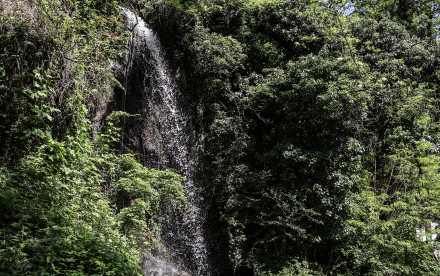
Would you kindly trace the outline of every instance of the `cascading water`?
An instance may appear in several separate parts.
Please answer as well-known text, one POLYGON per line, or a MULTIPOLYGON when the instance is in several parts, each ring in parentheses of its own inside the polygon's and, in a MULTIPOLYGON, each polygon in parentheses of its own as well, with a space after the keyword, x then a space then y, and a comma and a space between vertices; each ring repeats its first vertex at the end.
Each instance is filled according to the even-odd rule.
MULTIPOLYGON (((127 9, 122 8, 122 12, 126 18, 128 27, 133 31, 126 59, 126 79, 130 79, 126 84, 127 94, 133 89, 142 90, 142 98, 138 101, 143 104, 142 109, 146 117, 143 128, 142 138, 138 139, 143 149, 153 153, 155 161, 151 160, 150 164, 155 162, 154 167, 162 169, 170 168, 184 176, 188 200, 192 204, 187 213, 180 218, 176 218, 175 227, 168 227, 172 229, 161 235, 164 242, 170 249, 172 261, 177 262, 183 261, 185 268, 190 270, 194 275, 210 275, 204 232, 202 226, 206 218, 202 211, 203 200, 194 184, 194 176, 196 164, 194 151, 191 151, 189 129, 189 120, 179 105, 177 98, 177 91, 174 87, 159 40, 153 31, 147 27, 144 21, 127 9)), ((158 257, 143 258, 149 262, 144 264, 144 275, 181 275, 173 272, 176 266, 166 262, 158 257)))

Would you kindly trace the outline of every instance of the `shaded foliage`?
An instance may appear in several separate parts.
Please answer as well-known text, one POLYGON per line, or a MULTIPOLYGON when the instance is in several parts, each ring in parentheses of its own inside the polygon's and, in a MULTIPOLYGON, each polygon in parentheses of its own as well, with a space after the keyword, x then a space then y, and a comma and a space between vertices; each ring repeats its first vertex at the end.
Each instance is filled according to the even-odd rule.
MULTIPOLYGON (((150 15, 157 11, 178 9, 178 13, 164 20, 153 16, 148 19, 155 26, 173 25, 177 22, 187 22, 173 34, 179 50, 168 44, 177 70, 184 69, 186 76, 182 84, 189 92, 195 92, 204 110, 200 126, 206 136, 204 166, 208 193, 211 199, 210 223, 214 224, 211 235, 215 238, 214 250, 224 256, 222 248, 228 247, 229 260, 238 275, 250 267, 261 275, 320 274, 437 274, 439 265, 434 253, 437 243, 424 243, 415 232, 429 221, 438 221, 438 172, 437 168, 438 120, 438 19, 436 1, 214 1, 189 2, 149 1, 146 9, 150 15)), ((168 41, 168 34, 163 36, 164 44, 168 41)))

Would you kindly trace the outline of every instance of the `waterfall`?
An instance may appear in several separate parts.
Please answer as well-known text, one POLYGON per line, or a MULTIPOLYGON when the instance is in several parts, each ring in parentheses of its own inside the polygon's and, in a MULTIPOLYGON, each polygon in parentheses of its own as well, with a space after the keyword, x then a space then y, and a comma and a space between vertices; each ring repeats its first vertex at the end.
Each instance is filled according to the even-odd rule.
MULTIPOLYGON (((174 226, 162 234, 162 239, 169 249, 172 261, 179 262, 183 261, 185 268, 195 275, 209 275, 210 268, 208 264, 207 251, 203 227, 205 215, 202 211, 203 200, 194 183, 194 177, 196 165, 195 151, 191 149, 189 118, 183 110, 177 98, 178 91, 174 86, 158 36, 151 29, 147 27, 144 21, 127 9, 121 8, 132 34, 126 59, 126 78, 130 83, 126 83, 127 95, 138 88, 142 98, 135 100, 141 104, 141 112, 144 117, 141 138, 133 138, 144 150, 144 158, 150 153, 148 163, 159 169, 171 169, 185 177, 186 194, 191 206, 188 211, 182 216, 175 218, 174 226)), ((149 261, 143 265, 145 275, 178 275, 171 272, 175 270, 176 266, 166 262, 158 256, 154 258, 151 256, 143 259, 149 261)))

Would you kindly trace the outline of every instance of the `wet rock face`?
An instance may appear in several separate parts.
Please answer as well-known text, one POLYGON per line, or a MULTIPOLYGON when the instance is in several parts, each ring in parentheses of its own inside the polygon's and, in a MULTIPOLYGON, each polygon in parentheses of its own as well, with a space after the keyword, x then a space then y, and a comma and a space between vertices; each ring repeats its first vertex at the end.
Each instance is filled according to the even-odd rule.
MULTIPOLYGON (((144 61, 143 55, 134 53, 132 57, 131 66, 137 70, 126 70, 124 80, 126 89, 125 93, 121 95, 121 100, 122 104, 121 109, 130 114, 135 115, 130 117, 126 117, 121 120, 122 127, 121 136, 121 148, 122 152, 130 152, 136 155, 138 161, 147 167, 161 169, 160 160, 164 151, 161 145, 162 138, 160 135, 160 126, 158 122, 160 119, 155 116, 151 107, 155 104, 158 104, 151 90, 144 87, 151 87, 151 80, 144 77, 152 71, 152 66, 144 61)), ((148 56, 148 53, 143 54, 148 56)))
MULTIPOLYGON (((184 89, 185 85, 184 72, 178 68, 174 70, 170 69, 157 36, 152 30, 148 29, 141 34, 137 30, 139 26, 134 29, 133 39, 128 46, 128 52, 125 62, 121 81, 127 92, 118 91, 120 105, 120 109, 135 116, 123 118, 122 123, 121 152, 130 152, 136 155, 141 163, 150 168, 179 170, 182 165, 178 163, 176 156, 176 135, 183 134, 179 137, 181 144, 185 144, 187 153, 183 153, 181 149, 177 154, 191 156, 183 158, 195 159, 199 148, 199 140, 192 122, 195 105, 193 97, 184 89), (147 40, 143 40, 142 35, 150 36, 147 40)), ((146 24, 140 19, 137 24, 141 24, 144 29, 146 24)))

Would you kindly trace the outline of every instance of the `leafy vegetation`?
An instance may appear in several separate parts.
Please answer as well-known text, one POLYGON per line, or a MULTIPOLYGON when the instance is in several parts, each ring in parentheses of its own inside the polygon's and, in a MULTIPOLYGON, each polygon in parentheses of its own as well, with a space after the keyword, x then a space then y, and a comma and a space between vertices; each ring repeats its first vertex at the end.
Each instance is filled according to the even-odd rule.
POLYGON ((1 137, 0 198, 0 275, 91 275, 141 275, 139 263, 140 249, 153 248, 160 240, 160 219, 164 219, 166 206, 184 209, 185 201, 180 177, 172 172, 151 170, 143 167, 130 155, 117 155, 113 148, 118 139, 118 116, 125 115, 116 113, 109 117, 105 132, 91 135, 91 125, 88 115, 95 102, 110 96, 112 87, 117 84, 110 61, 116 61, 123 56, 127 35, 115 1, 7 1, 2 3, 0 18, 1 51, 0 84, 2 92, 0 98, 1 137))

